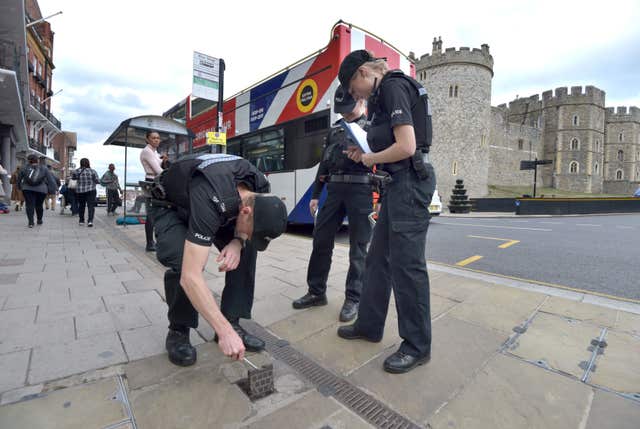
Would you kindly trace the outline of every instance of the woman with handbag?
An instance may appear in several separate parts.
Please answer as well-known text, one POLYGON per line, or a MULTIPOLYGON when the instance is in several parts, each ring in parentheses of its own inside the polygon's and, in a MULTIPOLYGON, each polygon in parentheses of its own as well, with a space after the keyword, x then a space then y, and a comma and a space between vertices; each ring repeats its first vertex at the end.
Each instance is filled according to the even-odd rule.
POLYGON ((96 185, 100 183, 100 182, 97 172, 90 167, 90 161, 86 158, 82 158, 80 161, 80 168, 74 171, 72 178, 78 181, 77 182, 75 190, 79 205, 79 224, 84 226, 85 216, 85 206, 88 210, 87 227, 93 227, 93 220, 95 211, 96 197, 96 185))

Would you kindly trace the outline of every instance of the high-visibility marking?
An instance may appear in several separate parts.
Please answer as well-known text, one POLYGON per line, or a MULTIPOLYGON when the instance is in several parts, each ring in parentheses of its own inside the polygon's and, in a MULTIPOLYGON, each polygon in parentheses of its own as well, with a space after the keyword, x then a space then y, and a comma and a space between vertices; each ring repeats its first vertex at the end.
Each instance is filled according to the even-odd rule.
POLYGON ((599 227, 602 225, 596 224, 590 224, 587 223, 583 224, 575 224, 578 226, 595 227, 599 227))
POLYGON ((478 255, 474 255, 476 256, 473 256, 458 262, 454 265, 458 266, 465 266, 474 262, 482 258, 482 256, 478 255))
POLYGON ((499 241, 503 241, 506 242, 498 246, 498 248, 503 248, 501 249, 507 248, 511 246, 520 242, 519 240, 515 240, 509 239, 490 237, 482 236, 469 235, 466 237, 475 238, 493 240, 499 241))
POLYGON ((504 226, 488 225, 478 224, 456 223, 451 223, 438 221, 436 222, 432 222, 441 225, 464 226, 482 227, 487 228, 511 229, 516 230, 525 230, 536 231, 551 232, 553 229, 541 228, 519 227, 504 226))

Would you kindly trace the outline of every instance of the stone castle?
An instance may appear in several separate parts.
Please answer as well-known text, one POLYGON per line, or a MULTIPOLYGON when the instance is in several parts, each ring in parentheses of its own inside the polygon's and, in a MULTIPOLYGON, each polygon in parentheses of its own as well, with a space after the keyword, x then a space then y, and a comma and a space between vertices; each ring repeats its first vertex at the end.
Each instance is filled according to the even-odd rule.
POLYGON ((439 191, 444 200, 448 200, 456 179, 463 179, 469 195, 473 197, 487 196, 489 185, 504 186, 528 186, 533 184, 533 172, 529 170, 520 171, 520 160, 550 159, 553 164, 538 166, 538 185, 572 192, 631 195, 640 184, 640 109, 636 107, 605 108, 605 91, 592 86, 563 87, 526 98, 518 98, 507 105, 491 106, 491 86, 493 74, 493 58, 486 43, 480 49, 463 47, 442 49, 442 40, 434 38, 432 53, 414 59, 416 64, 416 77, 427 89, 432 104, 434 135, 431 158, 436 170, 439 191))

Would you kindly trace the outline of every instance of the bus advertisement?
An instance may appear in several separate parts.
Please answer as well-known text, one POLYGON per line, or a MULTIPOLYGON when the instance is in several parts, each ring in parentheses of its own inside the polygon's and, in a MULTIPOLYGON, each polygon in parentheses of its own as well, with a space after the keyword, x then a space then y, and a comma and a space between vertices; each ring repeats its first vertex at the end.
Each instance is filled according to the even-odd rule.
MULTIPOLYGON (((327 46, 234 95, 224 100, 222 131, 227 133, 227 153, 241 156, 248 160, 269 177, 273 193, 279 196, 287 206, 290 223, 314 223, 308 208, 313 184, 327 134, 332 123, 340 118, 332 110, 333 95, 338 85, 338 70, 343 58, 353 50, 367 49, 377 57, 386 57, 391 69, 401 69, 410 76, 415 76, 415 68, 409 58, 378 37, 356 26, 340 21, 331 29, 331 37, 327 46)), ((163 115, 185 121, 187 126, 195 135, 193 146, 194 152, 207 151, 206 132, 215 131, 217 103, 189 96, 163 115)))

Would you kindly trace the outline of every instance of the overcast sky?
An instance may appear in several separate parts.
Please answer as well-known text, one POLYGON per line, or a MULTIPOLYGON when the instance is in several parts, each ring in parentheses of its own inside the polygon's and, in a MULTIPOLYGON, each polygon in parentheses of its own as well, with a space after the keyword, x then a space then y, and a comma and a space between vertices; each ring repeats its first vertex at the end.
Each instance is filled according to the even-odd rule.
MULTIPOLYGON (((479 47, 484 43, 488 44, 494 59, 492 106, 561 86, 594 85, 606 91, 606 106, 640 105, 640 3, 636 0, 584 1, 420 1, 416 2, 364 1, 219 1, 111 0, 107 2, 80 0, 38 0, 44 17, 61 9, 64 13, 49 20, 55 34, 53 91, 64 90, 53 98, 53 113, 62 121, 63 129, 78 132, 78 156, 89 158, 100 174, 109 162, 115 162, 122 178, 123 150, 100 146, 108 136, 125 118, 142 114, 160 114, 190 94, 193 50, 226 60, 225 98, 327 45, 333 24, 340 19, 358 25, 390 42, 406 54, 412 51, 418 56, 431 52, 433 36, 441 36, 445 47, 479 47)), ((130 155, 129 179, 139 175, 137 152, 130 155)))

